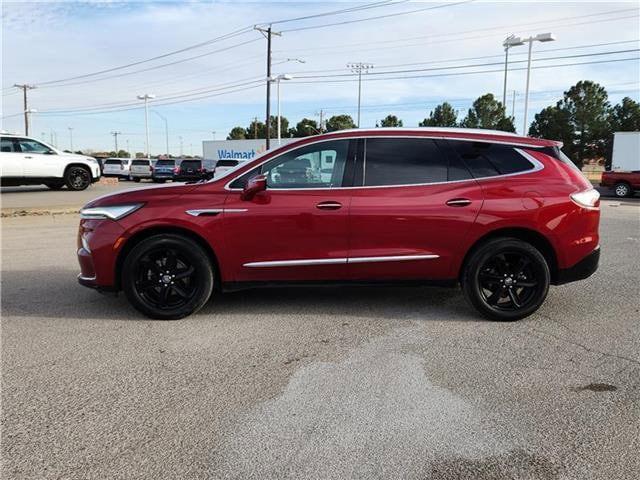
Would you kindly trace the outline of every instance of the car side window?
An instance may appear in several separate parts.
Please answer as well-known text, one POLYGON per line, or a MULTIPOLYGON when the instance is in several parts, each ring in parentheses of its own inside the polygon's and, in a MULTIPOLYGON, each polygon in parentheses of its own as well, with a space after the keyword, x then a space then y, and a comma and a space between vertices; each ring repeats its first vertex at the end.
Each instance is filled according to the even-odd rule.
POLYGON ((0 137, 0 152, 10 153, 11 152, 15 152, 16 150, 13 138, 2 137, 1 139, 0 137))
POLYGON ((27 153, 46 154, 51 152, 51 149, 43 144, 32 139, 18 138, 17 142, 21 152, 23 153, 27 153))
POLYGON ((231 184, 229 188, 243 188, 249 179, 259 174, 265 175, 267 179, 267 187, 280 189, 297 188, 329 188, 342 186, 343 177, 349 149, 349 140, 334 140, 309 145, 286 152, 260 166, 255 168, 241 176, 231 184))
POLYGON ((472 173, 475 178, 482 178, 501 175, 523 172, 533 169, 534 165, 522 155, 516 151, 514 147, 506 145, 477 142, 452 141, 451 145, 462 159, 472 173))
POLYGON ((448 177, 448 163, 446 155, 441 151, 433 140, 421 138, 366 138, 364 159, 362 171, 362 186, 386 186, 420 184, 446 182, 448 177))

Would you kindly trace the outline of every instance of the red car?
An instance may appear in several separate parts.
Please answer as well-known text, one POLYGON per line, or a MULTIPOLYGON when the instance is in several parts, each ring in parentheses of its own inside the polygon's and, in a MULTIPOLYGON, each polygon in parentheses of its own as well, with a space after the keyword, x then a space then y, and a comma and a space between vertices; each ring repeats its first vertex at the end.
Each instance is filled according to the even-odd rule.
POLYGON ((363 283, 460 285, 467 299, 480 313, 494 320, 515 320, 531 314, 541 306, 550 286, 587 278, 597 269, 599 258, 599 194, 561 151, 558 142, 491 131, 435 128, 346 130, 307 138, 273 150, 213 180, 123 192, 96 199, 82 209, 78 241, 79 283, 100 290, 123 291, 134 307, 151 318, 177 319, 198 311, 213 293, 260 286, 363 283))
POLYGON ((600 185, 603 187, 609 187, 614 189, 614 192, 617 197, 631 197, 635 192, 640 190, 640 171, 626 172, 604 171, 601 176, 601 181, 600 185))

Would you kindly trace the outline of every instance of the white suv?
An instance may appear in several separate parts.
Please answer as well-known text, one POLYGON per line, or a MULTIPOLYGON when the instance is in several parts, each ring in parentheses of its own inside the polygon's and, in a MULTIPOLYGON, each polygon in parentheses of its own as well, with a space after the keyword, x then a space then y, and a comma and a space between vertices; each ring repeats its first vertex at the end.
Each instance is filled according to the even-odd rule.
POLYGON ((2 186, 35 185, 43 184, 54 190, 58 190, 66 185, 69 190, 83 190, 100 178, 100 168, 98 163, 94 158, 76 154, 66 153, 38 140, 20 135, 0 133, 0 176, 2 186))

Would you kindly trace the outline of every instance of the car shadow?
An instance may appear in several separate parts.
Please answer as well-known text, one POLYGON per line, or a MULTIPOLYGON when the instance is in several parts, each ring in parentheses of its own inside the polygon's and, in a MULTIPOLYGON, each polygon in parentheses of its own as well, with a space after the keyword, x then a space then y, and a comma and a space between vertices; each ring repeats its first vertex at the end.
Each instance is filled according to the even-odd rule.
MULTIPOLYGON (((215 292, 213 297, 195 317, 235 318, 262 315, 271 316, 294 315, 337 315, 373 319, 377 318, 407 320, 433 320, 478 321, 479 317, 466 303, 459 289, 451 288, 371 286, 336 287, 323 286, 256 289, 225 293, 215 292)), ((5 271, 2 275, 2 315, 6 317, 28 317, 89 319, 104 320, 149 320, 129 305, 124 295, 102 294, 79 285, 76 280, 77 270, 49 268, 43 271, 5 271)))

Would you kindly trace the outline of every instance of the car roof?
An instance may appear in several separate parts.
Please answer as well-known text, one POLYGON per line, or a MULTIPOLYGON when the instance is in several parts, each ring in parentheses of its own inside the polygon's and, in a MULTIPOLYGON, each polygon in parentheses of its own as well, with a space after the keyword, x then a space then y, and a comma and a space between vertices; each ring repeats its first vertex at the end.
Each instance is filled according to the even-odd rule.
POLYGON ((471 140, 510 144, 519 146, 542 147, 558 147, 562 146, 562 142, 554 140, 550 140, 519 135, 515 133, 496 130, 485 129, 450 127, 415 127, 411 128, 393 127, 383 127, 381 128, 367 128, 342 130, 316 136, 316 138, 335 135, 363 137, 368 136, 421 136, 433 138, 471 140))

